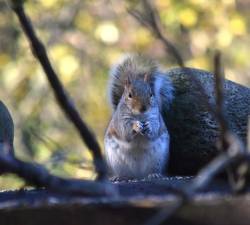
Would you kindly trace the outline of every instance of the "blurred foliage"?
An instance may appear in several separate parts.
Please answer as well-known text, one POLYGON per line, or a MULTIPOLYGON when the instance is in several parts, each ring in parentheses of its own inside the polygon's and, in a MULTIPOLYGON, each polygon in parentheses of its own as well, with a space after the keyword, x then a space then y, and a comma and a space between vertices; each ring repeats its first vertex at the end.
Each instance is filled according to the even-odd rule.
MULTIPOLYGON (((111 113, 106 98, 106 85, 109 67, 123 54, 129 52, 141 52, 158 60, 162 66, 167 68, 176 66, 171 57, 167 54, 159 41, 154 39, 148 30, 142 27, 127 12, 127 7, 136 7, 139 1, 91 0, 34 0, 26 2, 25 6, 40 37, 45 44, 52 62, 59 76, 73 99, 82 116, 96 134, 101 145, 105 128, 111 113)), ((32 55, 27 42, 20 29, 18 22, 9 8, 1 0, 0 10, 0 97, 9 107, 14 119, 16 128, 15 140, 16 154, 24 160, 33 160, 43 164, 55 174, 67 177, 68 176, 93 178, 91 156, 74 129, 64 116, 55 101, 42 70, 32 55)), ((177 46, 184 58, 187 66, 211 70, 211 60, 214 49, 218 48, 223 52, 227 78, 248 86, 250 85, 250 62, 248 57, 250 50, 250 37, 249 30, 250 0, 155 0, 154 3, 159 11, 160 17, 168 37, 177 46)), ((0 188, 15 188, 25 184, 14 176, 5 176, 0 178, 0 188)))

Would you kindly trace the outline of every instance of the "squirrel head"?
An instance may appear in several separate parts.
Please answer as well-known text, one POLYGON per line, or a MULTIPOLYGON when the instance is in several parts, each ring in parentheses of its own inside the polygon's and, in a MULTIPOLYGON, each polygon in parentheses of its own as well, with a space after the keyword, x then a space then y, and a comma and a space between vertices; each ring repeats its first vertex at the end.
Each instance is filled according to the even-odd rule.
POLYGON ((129 75, 125 81, 125 86, 123 96, 126 104, 133 114, 139 114, 144 113, 150 109, 154 104, 155 100, 154 94, 150 87, 149 78, 148 74, 144 74, 143 76, 138 76, 138 78, 136 79, 131 79, 129 75))

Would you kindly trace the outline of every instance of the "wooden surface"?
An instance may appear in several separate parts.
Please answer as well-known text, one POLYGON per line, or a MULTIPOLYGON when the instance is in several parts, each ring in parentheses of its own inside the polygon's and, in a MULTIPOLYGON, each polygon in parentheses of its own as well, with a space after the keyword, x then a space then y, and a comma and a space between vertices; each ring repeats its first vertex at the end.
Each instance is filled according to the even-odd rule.
MULTIPOLYGON (((94 197, 88 198, 76 196, 68 196, 49 193, 45 190, 14 191, 4 192, 0 193, 0 224, 7 225, 41 225, 45 224, 62 225, 78 225, 85 224, 106 225, 119 224, 117 225, 134 224, 136 225, 143 224, 157 212, 160 207, 172 207, 176 202, 177 198, 173 195, 168 193, 169 187, 177 187, 181 188, 189 183, 193 179, 186 177, 173 177, 152 181, 139 181, 114 183, 120 191, 120 195, 115 197, 94 197)), ((248 225, 250 220, 250 193, 239 195, 234 197, 230 195, 229 190, 225 182, 221 181, 216 181, 206 190, 197 194, 194 201, 188 204, 171 219, 171 224, 186 225, 190 224, 227 225, 248 225)))

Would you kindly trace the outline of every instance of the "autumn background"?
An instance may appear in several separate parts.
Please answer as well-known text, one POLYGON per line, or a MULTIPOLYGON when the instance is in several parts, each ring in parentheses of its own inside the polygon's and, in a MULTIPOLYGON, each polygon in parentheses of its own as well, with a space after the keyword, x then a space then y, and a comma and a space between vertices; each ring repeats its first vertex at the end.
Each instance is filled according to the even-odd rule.
MULTIPOLYGON (((82 116, 97 136, 100 143, 103 147, 103 135, 111 113, 107 100, 106 89, 109 68, 125 53, 138 52, 148 55, 158 61, 164 69, 178 66, 169 53, 167 54, 161 42, 154 37, 147 28, 143 27, 127 12, 128 8, 137 8, 139 1, 98 0, 92 1, 70 0, 35 0, 26 2, 25 7, 36 29, 39 36, 45 44, 51 60, 60 78, 73 99, 82 116)), ((55 101, 54 97, 41 68, 33 56, 26 40, 15 17, 4 1, 0 0, 0 99, 7 105, 11 112, 15 123, 15 147, 17 156, 25 160, 38 162, 43 164, 55 174, 66 177, 73 176, 79 178, 83 177, 94 178, 92 170, 91 157, 72 126, 67 120, 55 101)), ((222 50, 226 78, 250 87, 250 62, 249 58, 250 46, 250 0, 155 0, 153 3, 159 12, 160 18, 167 36, 181 53, 187 66, 212 71, 212 57, 215 49, 222 50)), ((0 189, 15 188, 25 185, 20 179, 11 175, 0 176, 0 189)))

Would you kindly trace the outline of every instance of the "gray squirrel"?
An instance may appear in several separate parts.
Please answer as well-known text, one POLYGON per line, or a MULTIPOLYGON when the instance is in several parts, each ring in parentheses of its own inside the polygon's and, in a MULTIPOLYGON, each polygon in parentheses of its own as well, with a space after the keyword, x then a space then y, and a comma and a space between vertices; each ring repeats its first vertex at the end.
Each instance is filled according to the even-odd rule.
POLYGON ((105 156, 109 169, 110 175, 116 179, 138 179, 148 177, 157 177, 163 174, 168 162, 169 154, 169 134, 165 123, 163 119, 163 114, 169 109, 173 96, 173 86, 167 75, 159 71, 158 66, 153 60, 140 55, 128 55, 111 70, 108 89, 109 93, 109 99, 112 105, 113 113, 104 137, 105 156))

